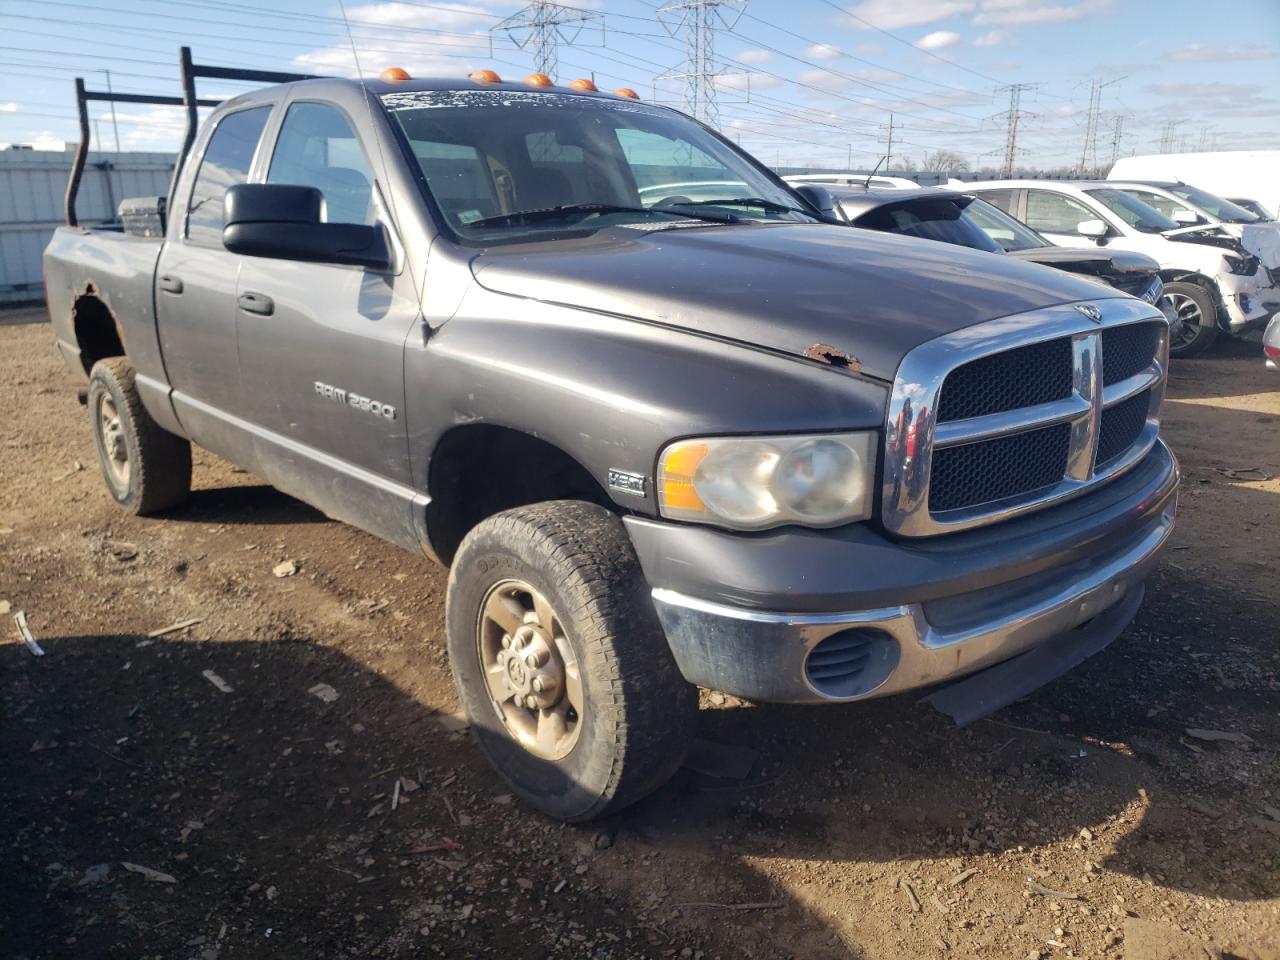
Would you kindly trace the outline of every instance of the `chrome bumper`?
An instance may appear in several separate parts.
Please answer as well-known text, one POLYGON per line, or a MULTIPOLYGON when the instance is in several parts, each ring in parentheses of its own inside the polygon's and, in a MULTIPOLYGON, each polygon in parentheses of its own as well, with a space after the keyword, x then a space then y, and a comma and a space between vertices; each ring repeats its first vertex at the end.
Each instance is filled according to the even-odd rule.
MULTIPOLYGON (((686 680, 754 700, 790 702, 846 702, 937 685, 1003 662, 1076 629, 1139 591, 1173 528, 1175 505, 1172 498, 1158 515, 1104 554, 1090 556, 1072 564, 962 595, 893 607, 829 614, 796 614, 765 612, 706 601, 665 589, 653 589, 653 599, 677 662, 686 680), (856 676, 846 671, 837 684, 823 678, 824 668, 810 662, 852 662, 850 649, 860 658, 856 676)), ((1129 616, 1110 626, 1113 638, 1128 624, 1129 616)))

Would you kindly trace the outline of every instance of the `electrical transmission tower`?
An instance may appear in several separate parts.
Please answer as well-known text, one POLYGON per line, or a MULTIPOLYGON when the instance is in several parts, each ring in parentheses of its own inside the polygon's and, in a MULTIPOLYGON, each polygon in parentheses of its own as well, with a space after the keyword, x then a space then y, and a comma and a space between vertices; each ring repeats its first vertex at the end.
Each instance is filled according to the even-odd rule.
POLYGON ((1172 153, 1175 143, 1176 132, 1178 125, 1183 121, 1175 119, 1170 119, 1163 125, 1160 142, 1159 153, 1172 153))
POLYGON ((659 76, 656 80, 682 80, 684 84, 684 109, 688 114, 714 128, 719 126, 719 111, 717 99, 717 82, 724 72, 717 68, 715 58, 715 32, 722 27, 732 31, 745 10, 746 0, 675 0, 658 9, 659 20, 674 38, 683 32, 686 46, 686 57, 683 66, 659 76))
POLYGON ((1077 175, 1083 175, 1091 158, 1095 171, 1097 166, 1097 137, 1101 103, 1101 95, 1104 88, 1119 82, 1126 77, 1119 77, 1105 82, 1096 78, 1092 80, 1089 111, 1087 117, 1085 138, 1080 161, 1077 170, 1077 175))
POLYGON ((1123 132, 1126 116, 1123 114, 1117 114, 1113 119, 1113 132, 1111 144, 1112 148, 1111 155, 1111 164, 1113 165, 1118 161, 1123 140, 1123 132))
POLYGON ((1017 150, 1018 127, 1021 120, 1035 115, 1019 109, 1022 92, 1033 89, 1037 85, 1025 83, 1016 83, 999 88, 999 92, 1009 91, 1010 97, 1009 109, 1006 113, 998 115, 995 119, 1007 119, 1007 130, 1003 164, 1001 174, 1002 178, 1008 178, 1012 176, 1017 150))
POLYGON ((601 14, 545 0, 532 0, 528 5, 492 27, 490 31, 503 31, 519 49, 532 48, 536 72, 555 78, 558 72, 558 58, 557 49, 560 42, 571 46, 586 25, 599 22, 603 31, 603 20, 601 14))

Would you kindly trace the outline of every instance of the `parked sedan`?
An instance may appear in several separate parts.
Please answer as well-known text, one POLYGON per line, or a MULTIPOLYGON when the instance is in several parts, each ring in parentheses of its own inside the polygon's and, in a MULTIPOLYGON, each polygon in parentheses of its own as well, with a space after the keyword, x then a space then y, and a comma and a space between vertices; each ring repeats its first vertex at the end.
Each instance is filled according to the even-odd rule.
POLYGON ((1038 233, 981 199, 945 188, 928 188, 911 191, 824 185, 834 201, 839 216, 854 226, 951 243, 1034 262, 1089 277, 1156 304, 1162 295, 1158 263, 1148 256, 1128 251, 1056 246, 1038 233))
POLYGON ((1221 226, 1181 226, 1154 208, 1115 187, 1110 181, 1084 181, 1010 180, 965 184, 965 191, 988 200, 1058 244, 1093 243, 1101 249, 1123 249, 1149 254, 1159 262, 1168 306, 1175 308, 1177 316, 1172 333, 1171 352, 1176 356, 1193 356, 1208 348, 1220 331, 1234 335, 1261 327, 1280 306, 1280 292, 1261 263, 1221 226))

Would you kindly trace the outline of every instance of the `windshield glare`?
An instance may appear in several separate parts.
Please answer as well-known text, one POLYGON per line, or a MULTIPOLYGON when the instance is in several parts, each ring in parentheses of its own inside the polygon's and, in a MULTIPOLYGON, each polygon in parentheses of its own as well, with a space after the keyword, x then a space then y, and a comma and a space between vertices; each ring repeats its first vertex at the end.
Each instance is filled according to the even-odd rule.
POLYGON ((1258 221, 1259 217, 1237 205, 1198 188, 1183 184, 1177 184, 1167 188, 1169 192, 1190 202, 1219 220, 1232 223, 1250 223, 1258 221))
POLYGON ((993 205, 981 199, 975 199, 966 210, 966 216, 1006 252, 1043 248, 1053 245, 1038 233, 993 205))
POLYGON ((1096 199, 1127 224, 1140 232, 1149 233, 1159 233, 1180 228, 1177 223, 1155 209, 1118 189, 1110 188, 1085 191, 1092 197, 1096 199))
POLYGON ((402 130, 426 180, 427 187, 451 227, 462 240, 484 243, 539 239, 607 227, 736 222, 742 218, 814 222, 797 197, 776 185, 744 156, 683 115, 639 103, 545 92, 467 90, 388 93, 381 99, 402 130))

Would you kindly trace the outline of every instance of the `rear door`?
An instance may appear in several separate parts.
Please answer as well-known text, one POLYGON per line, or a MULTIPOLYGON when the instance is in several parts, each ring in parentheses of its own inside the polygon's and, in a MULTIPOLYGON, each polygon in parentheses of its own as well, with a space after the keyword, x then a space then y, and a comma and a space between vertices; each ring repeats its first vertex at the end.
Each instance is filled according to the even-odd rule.
MULTIPOLYGON (((257 439, 259 468, 272 483, 338 516, 398 540, 398 535, 357 512, 378 500, 412 498, 406 487, 411 481, 404 410, 404 343, 419 317, 417 292, 407 269, 379 272, 360 267, 245 256, 240 269, 235 315, 247 409, 257 439)), ((381 201, 369 159, 377 145, 363 143, 350 116, 335 103, 297 99, 287 104, 266 168, 265 182, 313 186, 324 194, 326 222, 383 225, 393 249, 399 250, 394 223, 381 201)))
POLYGON ((186 195, 176 200, 169 235, 158 264, 156 280, 156 305, 160 341, 178 415, 195 439, 203 445, 240 460, 237 439, 226 430, 225 417, 237 407, 241 391, 236 333, 236 284, 241 258, 225 249, 221 238, 224 194, 229 186, 247 181, 272 106, 258 105, 226 114, 219 119, 198 160, 199 166, 186 195))

